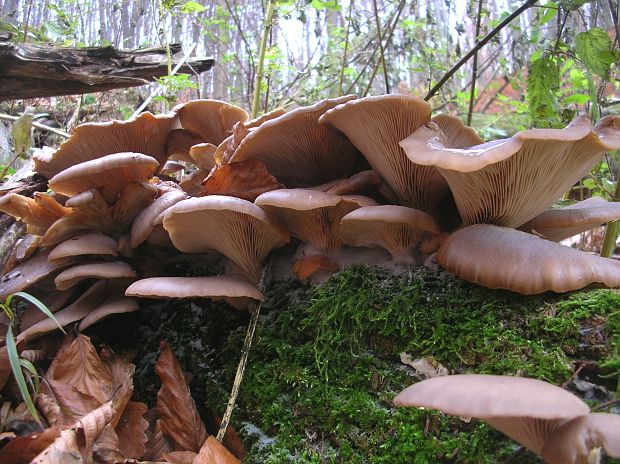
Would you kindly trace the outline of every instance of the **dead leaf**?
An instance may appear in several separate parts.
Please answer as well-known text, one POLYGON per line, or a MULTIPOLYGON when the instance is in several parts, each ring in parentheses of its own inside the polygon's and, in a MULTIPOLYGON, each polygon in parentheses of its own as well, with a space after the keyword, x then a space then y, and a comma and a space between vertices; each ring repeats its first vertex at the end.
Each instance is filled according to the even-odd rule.
POLYGON ((334 272, 338 270, 339 266, 337 263, 326 256, 322 255, 309 255, 311 256, 306 256, 295 261, 293 265, 293 270, 299 280, 303 281, 319 270, 324 270, 334 272))
POLYGON ((159 461, 163 456, 163 455, 172 451, 172 448, 169 441, 162 431, 161 424, 161 420, 157 420, 155 426, 154 431, 150 437, 146 445, 146 452, 141 459, 148 460, 159 461))
POLYGON ((192 464, 194 460, 197 455, 197 453, 189 451, 173 451, 175 452, 166 453, 163 457, 169 462, 173 464, 192 464))
POLYGON ((4 464, 27 464, 52 443, 60 434, 60 429, 57 427, 51 427, 41 432, 15 438, 6 445, 0 451, 0 461, 4 464))
POLYGON ((116 427, 116 432, 119 439, 119 449, 123 455, 129 458, 140 458, 145 454, 146 450, 147 437, 145 433, 149 425, 144 416, 148 409, 145 403, 129 401, 125 408, 116 427))
POLYGON ((234 456, 216 439, 212 436, 209 436, 200 450, 199 454, 195 458, 192 464, 240 464, 240 461, 234 456))
POLYGON ((0 389, 2 389, 8 380, 11 375, 11 369, 9 360, 8 355, 7 347, 5 346, 0 348, 0 389))
POLYGON ((162 382, 162 386, 157 395, 157 412, 161 420, 161 428, 164 434, 170 439, 175 451, 192 451, 197 452, 207 436, 206 430, 197 410, 189 388, 185 381, 180 366, 169 345, 165 342, 160 342, 160 356, 155 366, 156 371, 162 382))
POLYGON ((242 122, 238 122, 233 126, 232 135, 222 142, 214 155, 216 163, 221 166, 228 164, 232 156, 239 145, 249 132, 248 128, 242 122), (221 147, 225 147, 222 150, 221 147))
POLYGON ((82 418, 73 425, 72 429, 76 431, 78 448, 83 458, 85 463, 92 463, 93 448, 95 443, 99 438, 110 423, 114 416, 112 401, 108 401, 82 418))
POLYGON ((276 189, 285 188, 267 170, 266 165, 261 161, 254 158, 239 162, 227 164, 212 172, 202 183, 202 189, 196 196, 212 195, 216 194, 236 197, 253 202, 260 194, 276 189))
POLYGON ((417 373, 427 378, 449 375, 450 373, 448 369, 438 362, 431 356, 424 357, 413 360, 411 356, 407 353, 403 352, 399 354, 401 362, 414 368, 417 373))
POLYGON ((61 417, 61 412, 60 407, 54 399, 48 395, 41 393, 36 397, 35 404, 40 413, 44 416, 48 423, 53 426, 57 424, 61 417))
POLYGON ((77 440, 77 435, 75 430, 69 429, 60 432, 60 436, 56 438, 54 442, 50 445, 32 460, 30 464, 56 464, 60 463, 65 464, 83 464, 84 461, 78 449, 77 440))
MULTIPOLYGON (((242 460, 246 457, 247 453, 245 448, 234 427, 229 423, 226 430, 222 443, 232 454, 240 460, 242 460)), ((216 415, 215 413, 211 413, 214 425, 219 429, 221 422, 221 418, 216 415)))
POLYGON ((114 417, 111 423, 113 427, 116 427, 127 404, 133 393, 133 377, 135 370, 135 366, 125 359, 115 354, 108 348, 102 348, 100 355, 101 361, 107 368, 111 374, 113 390, 113 396, 112 401, 114 413, 114 417))

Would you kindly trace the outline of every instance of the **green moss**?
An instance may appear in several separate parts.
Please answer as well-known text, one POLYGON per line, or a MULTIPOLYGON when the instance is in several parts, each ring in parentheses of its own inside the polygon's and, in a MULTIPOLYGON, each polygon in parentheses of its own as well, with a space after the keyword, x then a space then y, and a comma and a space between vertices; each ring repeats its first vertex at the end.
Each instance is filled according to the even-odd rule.
MULTIPOLYGON (((279 282, 269 287, 233 421, 239 429, 243 423, 254 424, 243 429, 250 463, 357 463, 500 462, 515 452, 516 444, 477 420, 469 423, 431 411, 391 407, 393 396, 415 381, 411 369, 400 364, 399 353, 405 351, 415 358, 429 355, 454 372, 518 374, 545 379, 559 385, 572 376, 575 360, 594 359, 602 363, 610 385, 615 388, 620 370, 620 293, 607 290, 584 291, 565 296, 551 295, 525 297, 502 291, 491 291, 423 269, 415 269, 405 276, 393 276, 384 271, 368 267, 353 267, 332 277, 326 284, 311 289, 292 282, 279 282)), ((246 318, 222 307, 201 303, 161 309, 143 332, 146 338, 165 336, 175 348, 185 368, 196 374, 191 388, 198 396, 197 404, 223 412, 238 360, 246 318)), ((539 462, 533 455, 521 455, 518 462, 539 462)), ((143 354, 141 368, 149 367, 148 354, 143 354)))

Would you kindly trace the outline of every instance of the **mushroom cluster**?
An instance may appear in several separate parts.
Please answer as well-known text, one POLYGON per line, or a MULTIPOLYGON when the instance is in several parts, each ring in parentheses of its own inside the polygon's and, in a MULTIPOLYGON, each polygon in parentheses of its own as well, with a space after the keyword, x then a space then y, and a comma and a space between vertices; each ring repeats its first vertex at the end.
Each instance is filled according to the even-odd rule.
MULTIPOLYGON (((549 210, 553 203, 596 164, 606 151, 620 148, 620 116, 605 116, 593 128, 585 117, 579 117, 565 129, 531 129, 507 139, 486 142, 454 116, 432 116, 429 104, 413 96, 387 95, 363 98, 344 96, 286 112, 278 110, 251 121, 243 109, 216 100, 197 100, 177 106, 171 113, 155 116, 147 112, 130 121, 83 124, 56 152, 43 152, 35 157, 35 170, 48 178, 52 194, 36 194, 32 199, 13 194, 0 198, 0 209, 25 221, 30 237, 15 251, 14 268, 5 270, 0 285, 0 299, 20 289, 55 297, 43 299, 65 324, 86 318, 83 327, 106 315, 138 308, 130 297, 206 297, 226 300, 239 309, 263 296, 257 288, 263 261, 271 251, 291 242, 297 247, 291 267, 300 279, 336 271, 343 265, 342 251, 371 246, 400 264, 421 264, 434 252, 438 263, 448 271, 483 286, 508 289, 519 293, 564 292, 596 283, 620 287, 620 261, 591 256, 553 242, 620 216, 620 205, 592 199, 561 210, 549 210), (168 276, 159 264, 181 254, 217 253, 225 263, 225 275, 192 277, 168 276)), ((27 313, 22 329, 26 335, 43 334, 47 323, 27 313)))
POLYGON ((451 415, 481 419, 541 457, 549 464, 573 464, 591 462, 588 458, 590 452, 597 448, 603 448, 610 457, 620 457, 620 414, 592 413, 586 403, 568 391, 543 381, 529 378, 489 375, 462 374, 431 378, 415 384, 402 391, 394 400, 394 405, 435 409, 451 415))

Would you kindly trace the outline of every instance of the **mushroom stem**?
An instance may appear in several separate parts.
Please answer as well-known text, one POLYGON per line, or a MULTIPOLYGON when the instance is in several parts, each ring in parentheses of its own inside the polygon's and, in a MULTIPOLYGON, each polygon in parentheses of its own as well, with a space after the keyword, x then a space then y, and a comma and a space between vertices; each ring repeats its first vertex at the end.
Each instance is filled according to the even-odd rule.
MULTIPOLYGON (((250 350, 255 332, 261 307, 261 301, 251 303, 248 309, 251 315, 251 318, 248 325, 241 353, 241 357, 238 366, 225 413, 224 413, 216 439, 220 442, 223 441, 236 401, 247 364, 250 350)), ((267 264, 263 267, 260 280, 258 287, 262 293, 265 289, 265 282, 269 269, 270 271, 272 258, 271 257, 267 264)))

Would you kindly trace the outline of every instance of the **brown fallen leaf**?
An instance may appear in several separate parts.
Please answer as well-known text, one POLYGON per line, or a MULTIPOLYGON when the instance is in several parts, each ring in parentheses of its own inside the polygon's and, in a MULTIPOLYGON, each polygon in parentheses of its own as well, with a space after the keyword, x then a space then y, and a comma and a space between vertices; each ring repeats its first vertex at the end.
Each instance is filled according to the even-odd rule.
POLYGON ((197 196, 213 195, 216 194, 236 197, 253 202, 260 194, 276 189, 285 188, 267 170, 266 164, 257 159, 253 158, 241 162, 226 164, 213 171, 209 175, 202 183, 202 188, 197 194, 197 196))
POLYGON ((161 424, 161 420, 157 420, 155 426, 153 433, 149 437, 146 447, 146 452, 142 457, 142 459, 147 460, 158 461, 162 459, 163 455, 172 451, 172 447, 169 440, 166 437, 162 431, 161 424))
POLYGON ((198 452, 207 435, 205 427, 200 418, 189 388, 183 377, 183 373, 177 360, 168 344, 162 341, 160 345, 160 356, 155 366, 155 370, 162 381, 162 385, 157 395, 157 412, 160 418, 162 431, 170 440, 175 451, 191 451, 198 452))
MULTIPOLYGON (((229 423, 226 430, 222 443, 232 454, 240 460, 242 460, 247 456, 247 452, 243 444, 234 427, 229 423)), ((215 426, 219 429, 221 422, 221 418, 212 411, 210 411, 211 417, 215 426)))
POLYGON ((337 263, 326 256, 322 255, 309 255, 311 256, 306 256, 295 261, 293 265, 293 270, 299 280, 303 281, 320 270, 324 270, 334 272, 338 270, 339 266, 337 263))
POLYGON ((175 452, 166 453, 163 457, 169 462, 173 464, 192 464, 194 460, 197 455, 197 453, 189 451, 173 451, 175 452))
POLYGON ((56 425, 61 418, 61 412, 60 407, 56 401, 51 396, 41 393, 36 397, 35 404, 40 413, 44 416, 48 423, 52 426, 56 425))
POLYGON ((78 449, 76 431, 69 429, 60 432, 60 436, 56 438, 54 442, 50 445, 32 460, 30 464, 56 464, 60 463, 67 464, 83 464, 84 461, 78 449))
POLYGON ((209 436, 200 450, 199 454, 195 458, 192 464, 240 464, 240 461, 234 456, 216 439, 212 436, 209 436))
POLYGON ((0 451, 0 461, 4 464, 27 464, 45 449, 60 435, 60 429, 57 427, 51 427, 41 432, 15 438, 6 445, 0 451))
POLYGON ((122 454, 128 458, 140 458, 145 454, 146 450, 147 437, 145 433, 149 425, 144 416, 148 409, 145 403, 129 401, 126 406, 115 429, 119 439, 119 449, 122 454))
POLYGON ((0 389, 2 389, 8 380, 11 375, 11 369, 6 346, 0 348, 0 389))
POLYGON ((233 127, 231 136, 224 140, 218 147, 214 155, 216 163, 221 166, 228 164, 236 149, 249 132, 249 130, 242 122, 237 122, 233 127))

